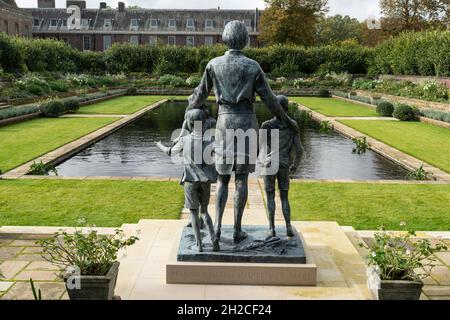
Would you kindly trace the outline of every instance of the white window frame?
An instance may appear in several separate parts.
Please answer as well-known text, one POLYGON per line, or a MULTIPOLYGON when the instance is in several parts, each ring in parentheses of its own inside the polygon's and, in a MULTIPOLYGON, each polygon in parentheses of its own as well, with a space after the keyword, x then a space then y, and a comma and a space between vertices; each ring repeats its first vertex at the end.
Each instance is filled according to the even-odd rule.
POLYGON ((246 27, 247 31, 252 31, 252 20, 248 19, 247 19, 243 21, 246 27))
POLYGON ((176 36, 168 36, 167 43, 169 45, 175 46, 176 44, 176 36), (171 40, 173 40, 173 43, 171 43, 171 40))
POLYGON ((195 30, 195 20, 191 18, 188 18, 186 21, 186 30, 195 30), (193 25, 188 25, 191 23, 193 25))
POLYGON ((168 29, 172 30, 176 30, 177 29, 176 20, 177 19, 169 19, 168 22, 168 29), (174 25, 172 26, 171 27, 171 22, 174 22, 174 25))
POLYGON ((154 46, 158 44, 158 36, 154 35, 150 35, 149 38, 149 44, 150 46, 154 46))
POLYGON ((61 26, 62 27, 67 28, 67 19, 62 19, 61 26))
POLYGON ((193 36, 187 36, 186 39, 186 46, 191 47, 195 47, 195 37, 193 36), (189 44, 189 40, 193 41, 192 42, 192 44, 189 44))
POLYGON ((214 20, 212 19, 206 19, 205 22, 205 30, 213 30, 214 28, 214 20), (208 26, 208 22, 212 23, 210 24, 212 25, 208 26))
POLYGON ((158 19, 150 19, 150 23, 149 25, 150 29, 158 29, 159 25, 159 23, 158 19), (155 23, 155 25, 151 25, 154 23, 155 23))
POLYGON ((90 35, 83 35, 83 51, 91 51, 92 49, 92 40, 90 35), (89 48, 86 48, 86 39, 89 39, 88 44, 89 42, 89 48))
POLYGON ((90 19, 81 19, 81 29, 86 30, 88 30, 90 26, 90 19))
POLYGON ((112 27, 112 19, 110 18, 106 18, 104 19, 103 28, 106 29, 111 29, 112 27))
POLYGON ((112 46, 112 36, 110 35, 103 35, 103 50, 106 50, 112 46), (109 39, 109 45, 106 45, 106 43, 105 39, 109 39))
POLYGON ((204 44, 207 46, 212 46, 214 44, 214 40, 213 36, 205 36, 204 40, 204 44), (207 39, 209 40, 211 41, 207 41, 207 39))
POLYGON ((139 36, 137 35, 131 35, 129 39, 130 44, 137 44, 138 46, 139 42, 139 36))
POLYGON ((39 27, 41 23, 41 20, 39 19, 33 19, 33 25, 31 26, 35 27, 39 27), (37 21, 37 24, 34 23, 37 21))
POLYGON ((135 31, 139 29, 139 19, 134 18, 130 20, 130 30, 135 30, 135 31), (135 24, 132 23, 135 22, 135 24))
POLYGON ((55 29, 57 28, 59 23, 58 19, 52 18, 51 20, 50 18, 49 29, 55 29), (55 22, 55 25, 53 25, 53 22, 55 22))

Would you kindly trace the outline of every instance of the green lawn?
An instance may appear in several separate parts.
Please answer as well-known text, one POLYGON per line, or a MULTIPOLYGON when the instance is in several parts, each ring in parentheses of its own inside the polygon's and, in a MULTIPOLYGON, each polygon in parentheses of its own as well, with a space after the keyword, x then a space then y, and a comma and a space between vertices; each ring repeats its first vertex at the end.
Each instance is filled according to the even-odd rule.
POLYGON ((160 96, 140 95, 138 96, 124 96, 81 107, 78 112, 82 114, 131 114, 149 105, 164 99, 168 96, 160 96))
POLYGON ((136 223, 141 219, 178 219, 183 205, 183 189, 177 182, 137 181, 75 180, 0 180, 0 225, 71 226, 77 226, 77 220, 81 218, 85 219, 87 224, 105 227, 118 227, 125 223, 136 223))
POLYGON ((118 119, 116 118, 41 118, 19 123, 0 128, 0 171, 5 172, 61 146, 76 139, 100 128, 118 119))
POLYGON ((334 98, 308 97, 289 97, 290 100, 301 104, 309 108, 326 116, 343 117, 373 117, 378 116, 376 109, 371 107, 342 100, 334 98))
POLYGON ((381 141, 410 155, 424 161, 450 173, 450 130, 448 129, 429 124, 418 122, 380 121, 348 120, 341 120, 340 122, 376 139, 381 141))
POLYGON ((404 220, 409 227, 418 230, 450 230, 449 210, 450 206, 450 185, 424 184, 405 184, 333 183, 310 182, 306 183, 291 183, 290 197, 293 219, 315 221, 321 220, 336 221, 342 226, 348 225, 360 230, 365 229, 375 229, 382 224, 390 229, 399 230, 399 223, 404 220))

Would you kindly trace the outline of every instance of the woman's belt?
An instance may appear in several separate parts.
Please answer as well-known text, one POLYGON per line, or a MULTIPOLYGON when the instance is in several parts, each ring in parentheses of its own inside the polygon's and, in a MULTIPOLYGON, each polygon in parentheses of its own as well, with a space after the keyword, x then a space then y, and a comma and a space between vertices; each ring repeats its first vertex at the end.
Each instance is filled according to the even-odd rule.
POLYGON ((232 105, 219 105, 218 115, 219 114, 253 114, 254 112, 253 105, 251 104, 236 104, 232 105))

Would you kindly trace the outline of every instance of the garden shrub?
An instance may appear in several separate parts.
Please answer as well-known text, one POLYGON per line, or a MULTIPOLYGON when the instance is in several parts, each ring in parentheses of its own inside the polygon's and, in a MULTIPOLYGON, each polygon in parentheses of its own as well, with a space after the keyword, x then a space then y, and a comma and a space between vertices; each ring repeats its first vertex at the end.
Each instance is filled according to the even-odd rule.
POLYGON ((404 104, 398 104, 394 109, 393 116, 398 119, 402 121, 415 121, 416 119, 415 113, 412 107, 408 105, 404 104))
POLYGON ((137 94, 137 88, 135 87, 130 87, 129 89, 128 87, 126 94, 130 96, 133 96, 137 94))
POLYGON ((330 96, 330 92, 326 89, 319 89, 318 94, 318 96, 323 97, 328 97, 330 96))
POLYGON ((46 117, 57 117, 65 113, 65 107, 62 101, 60 100, 51 100, 43 105, 43 110, 45 118, 46 117))
POLYGON ((69 86, 67 85, 65 81, 61 80, 54 80, 47 83, 52 91, 65 92, 66 92, 69 90, 69 86))
POLYGON ((380 101, 377 106, 376 110, 379 115, 383 117, 392 117, 392 115, 394 111, 394 107, 392 103, 385 101, 380 101))
POLYGON ((18 106, 0 110, 0 120, 16 117, 29 114, 40 112, 40 107, 37 105, 27 105, 25 106, 18 106))
POLYGON ((450 123, 450 113, 444 111, 431 109, 421 109, 420 111, 420 115, 424 117, 425 117, 441 121, 448 122, 450 123))
POLYGON ((199 85, 201 81, 201 77, 197 75, 192 75, 186 79, 186 84, 190 87, 194 87, 194 88, 198 86, 199 85))
POLYGON ((186 85, 185 81, 181 78, 177 76, 169 74, 165 74, 167 75, 164 75, 158 79, 158 85, 176 87, 181 87, 186 85))
POLYGON ((79 110, 80 105, 78 99, 76 98, 68 98, 63 100, 64 107, 65 111, 70 113, 74 113, 79 110))
POLYGON ((19 46, 18 47, 11 37, 2 32, 0 35, 0 66, 4 71, 9 72, 23 72, 27 70, 27 69, 24 57, 24 53, 19 46))

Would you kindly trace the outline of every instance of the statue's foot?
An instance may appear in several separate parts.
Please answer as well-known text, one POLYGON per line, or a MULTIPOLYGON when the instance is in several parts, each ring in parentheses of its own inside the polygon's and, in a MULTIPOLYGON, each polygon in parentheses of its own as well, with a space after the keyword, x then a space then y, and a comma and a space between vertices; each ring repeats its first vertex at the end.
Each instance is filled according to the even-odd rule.
POLYGON ((203 248, 202 244, 198 245, 197 244, 198 252, 203 252, 203 248))
POLYGON ((220 247, 219 242, 220 241, 217 240, 213 241, 213 249, 211 250, 218 252, 216 251, 220 251, 220 247))
POLYGON ((220 240, 221 235, 221 231, 219 230, 218 229, 215 233, 216 241, 219 242, 220 240))
POLYGON ((268 237, 276 237, 276 234, 275 229, 269 229, 268 233, 268 237))
POLYGON ((240 231, 235 231, 233 237, 234 243, 238 243, 247 238, 247 236, 248 236, 246 232, 240 231))
POLYGON ((287 225, 286 230, 286 231, 288 237, 292 237, 294 236, 294 232, 292 227, 291 225, 287 225))

